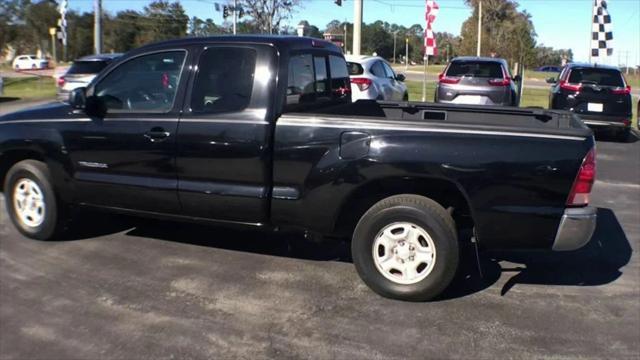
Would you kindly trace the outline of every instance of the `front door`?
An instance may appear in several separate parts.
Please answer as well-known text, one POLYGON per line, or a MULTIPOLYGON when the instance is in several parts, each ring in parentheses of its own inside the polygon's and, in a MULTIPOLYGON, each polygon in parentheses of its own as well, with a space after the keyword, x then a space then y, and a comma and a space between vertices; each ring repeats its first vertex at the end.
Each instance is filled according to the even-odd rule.
POLYGON ((177 194, 177 180, 175 164, 176 138, 182 97, 180 94, 187 76, 183 74, 188 52, 182 48, 139 55, 121 64, 99 79, 94 87, 87 90, 87 96, 94 95, 106 106, 106 116, 79 123, 75 129, 64 134, 69 153, 73 162, 77 201, 85 204, 162 213, 174 213, 180 210, 177 194))

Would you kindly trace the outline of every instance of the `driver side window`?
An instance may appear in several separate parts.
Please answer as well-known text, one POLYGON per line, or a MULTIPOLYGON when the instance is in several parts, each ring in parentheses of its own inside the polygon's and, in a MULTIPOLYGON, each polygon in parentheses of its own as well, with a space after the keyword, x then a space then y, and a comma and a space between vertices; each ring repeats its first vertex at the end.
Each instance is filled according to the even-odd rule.
POLYGON ((145 55, 134 58, 120 65, 112 71, 99 83, 95 87, 94 93, 104 104, 109 112, 155 112, 162 113, 170 111, 173 105, 186 55, 186 51, 169 51, 145 55))

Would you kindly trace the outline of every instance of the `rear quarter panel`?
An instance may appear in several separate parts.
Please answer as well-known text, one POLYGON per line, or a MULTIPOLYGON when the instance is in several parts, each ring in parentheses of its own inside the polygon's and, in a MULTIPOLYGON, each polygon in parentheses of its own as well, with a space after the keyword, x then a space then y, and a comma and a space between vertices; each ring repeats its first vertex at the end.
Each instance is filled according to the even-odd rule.
MULTIPOLYGON (((450 181, 460 190, 468 201, 479 238, 483 245, 493 248, 547 248, 551 246, 564 209, 567 197, 582 159, 593 143, 591 138, 570 140, 558 138, 512 136, 448 132, 430 132, 428 128, 390 130, 380 123, 370 124, 364 121, 358 126, 340 125, 340 121, 346 124, 346 119, 325 120, 316 118, 287 115, 277 121, 274 151, 274 182, 272 217, 275 224, 296 225, 326 233, 331 232, 341 208, 354 191, 370 182, 387 178, 422 179, 436 179, 450 181), (370 152, 361 158, 349 160, 341 158, 339 140, 342 132, 359 131, 370 135, 370 152)), ((399 122, 385 121, 395 128, 399 122)))

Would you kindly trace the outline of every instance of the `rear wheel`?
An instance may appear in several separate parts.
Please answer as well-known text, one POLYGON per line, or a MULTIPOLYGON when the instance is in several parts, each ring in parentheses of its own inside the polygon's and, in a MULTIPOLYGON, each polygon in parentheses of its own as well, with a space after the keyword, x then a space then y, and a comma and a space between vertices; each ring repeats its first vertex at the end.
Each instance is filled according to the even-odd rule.
POLYGON ((409 101, 409 97, 408 93, 405 93, 403 96, 403 101, 409 101))
POLYGON ((43 162, 32 160, 24 160, 16 164, 8 171, 4 185, 7 211, 12 222, 22 234, 33 239, 44 240, 52 239, 56 235, 61 232, 63 226, 62 205, 56 198, 48 168, 43 162))
POLYGON ((354 233, 352 244, 352 257, 358 273, 366 284, 380 295, 390 298, 413 301, 424 301, 434 298, 446 288, 454 277, 459 261, 457 234, 454 222, 448 212, 437 203, 425 197, 414 195, 396 195, 380 201, 368 210, 360 220, 354 233))

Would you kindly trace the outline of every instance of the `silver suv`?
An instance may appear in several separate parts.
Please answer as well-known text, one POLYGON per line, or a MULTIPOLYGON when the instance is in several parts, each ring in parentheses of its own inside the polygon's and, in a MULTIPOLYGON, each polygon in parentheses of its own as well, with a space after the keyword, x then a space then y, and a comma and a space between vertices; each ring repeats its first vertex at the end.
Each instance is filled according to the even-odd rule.
POLYGON ((452 59, 439 78, 435 94, 435 102, 464 104, 487 105, 518 106, 519 100, 515 83, 521 81, 520 76, 512 77, 506 60, 498 58, 472 57, 458 57, 452 59))
POLYGON ((91 55, 83 57, 74 61, 72 65, 64 75, 58 78, 57 83, 57 99, 64 102, 68 101, 69 93, 76 88, 85 87, 98 75, 98 73, 113 61, 123 55, 120 53, 110 53, 108 54, 103 54, 91 55))

